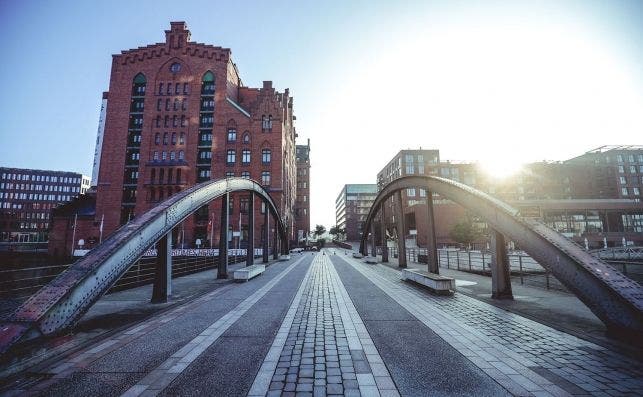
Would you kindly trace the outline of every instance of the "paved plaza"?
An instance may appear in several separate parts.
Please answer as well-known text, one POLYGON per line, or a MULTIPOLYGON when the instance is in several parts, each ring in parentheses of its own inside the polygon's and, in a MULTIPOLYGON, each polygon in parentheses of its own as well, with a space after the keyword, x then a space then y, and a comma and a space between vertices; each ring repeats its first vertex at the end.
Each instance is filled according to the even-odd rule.
POLYGON ((154 314, 146 320, 109 334, 59 359, 34 368, 6 394, 85 396, 221 395, 230 396, 323 396, 327 395, 372 396, 441 396, 445 395, 500 396, 504 395, 537 396, 593 395, 616 396, 643 394, 643 369, 640 361, 460 293, 450 296, 436 296, 416 286, 401 281, 399 270, 380 264, 372 265, 351 257, 342 250, 326 249, 319 253, 294 254, 289 261, 271 263, 264 274, 246 283, 213 283, 203 294, 154 314))

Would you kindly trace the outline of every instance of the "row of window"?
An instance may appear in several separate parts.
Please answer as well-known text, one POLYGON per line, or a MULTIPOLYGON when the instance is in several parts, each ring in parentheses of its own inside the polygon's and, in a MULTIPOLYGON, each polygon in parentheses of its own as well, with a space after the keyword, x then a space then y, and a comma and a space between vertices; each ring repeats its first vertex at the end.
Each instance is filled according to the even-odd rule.
POLYGON ((153 151, 151 158, 152 161, 159 161, 159 160, 163 161, 170 160, 170 161, 177 160, 184 160, 185 158, 185 154, 183 150, 177 152, 173 151, 165 152, 167 151, 153 151))
POLYGON ((4 189, 27 190, 44 191, 61 192, 66 192, 77 193, 80 191, 80 187, 72 186, 48 185, 32 184, 4 183, 0 183, 0 189, 4 189))
MULTIPOLYGON (((161 128, 161 123, 166 128, 170 127, 170 123, 172 127, 184 127, 188 126, 189 122, 185 115, 180 116, 175 115, 170 119, 169 115, 165 115, 163 119, 160 115, 155 118, 155 124, 157 128, 161 128), (171 124, 170 122, 171 119, 171 124)), ((142 125, 142 119, 141 122, 142 125)))
POLYGON ((81 178, 71 177, 61 177, 45 175, 22 174, 8 173, 1 173, 2 179, 8 180, 29 181, 42 182, 67 183, 71 184, 72 183, 77 184, 81 183, 81 178))
MULTIPOLYGON (((643 154, 640 154, 636 156, 632 154, 628 155, 627 156, 627 162, 632 163, 634 163, 636 158, 639 163, 643 163, 643 154)), ((617 162, 619 163, 623 163, 624 161, 624 156, 620 154, 618 154, 617 157, 617 162)))
MULTIPOLYGON (((227 150, 226 163, 229 165, 236 163, 236 150, 232 149, 227 150)), ((242 164, 249 164, 251 161, 251 151, 248 149, 243 149, 241 155, 241 160, 242 164)), ((262 164, 269 164, 271 161, 271 149, 262 149, 262 164)))
POLYGON ((67 195, 45 194, 24 193, 2 192, 0 195, 0 199, 30 200, 49 201, 55 201, 60 202, 65 201, 69 201, 76 196, 67 195))
MULTIPOLYGON (((185 145, 185 133, 181 132, 178 134, 174 132, 170 133, 166 132, 162 134, 162 145, 176 145, 178 136, 178 145, 185 145)), ((156 133, 154 139, 155 145, 161 145, 161 133, 156 133)))
MULTIPOLYGON (((635 177, 630 177, 629 183, 633 185, 635 185, 639 183, 639 177, 637 176, 633 176, 635 177)), ((627 184, 628 182, 626 177, 622 176, 620 176, 619 179, 620 184, 627 184)), ((641 176, 640 179, 640 183, 643 184, 643 176, 641 176)))
POLYGON ((160 82, 158 88, 158 95, 189 95, 189 83, 175 83, 167 82, 169 83, 160 82))
POLYGON ((12 219, 38 219, 45 220, 50 218, 50 214, 46 212, 19 212, 10 217, 12 219))
POLYGON ((152 169, 150 173, 150 184, 163 184, 165 183, 170 184, 176 183, 177 184, 181 184, 182 171, 180 168, 176 169, 176 173, 172 168, 168 168, 166 174, 166 170, 160 167, 158 174, 158 180, 157 175, 156 169, 152 169), (167 173, 167 178, 165 177, 167 173))
POLYGON ((161 187, 151 187, 149 193, 149 201, 153 202, 162 201, 166 198, 170 197, 174 194, 180 192, 181 189, 178 187, 169 187, 165 188, 161 187))
MULTIPOLYGON (((187 111, 187 99, 183 98, 180 100, 177 98, 174 99, 173 104, 168 97, 165 101, 165 111, 169 111, 171 110, 176 111, 180 110, 187 111)), ((157 111, 161 111, 163 108, 163 99, 159 98, 157 101, 157 111)))
POLYGON ((622 195, 625 196, 631 195, 636 196, 640 196, 640 188, 638 187, 629 188, 625 187, 622 187, 621 190, 622 195))
MULTIPOLYGON (((271 183, 271 175, 270 171, 261 171, 261 184, 268 187, 271 183)), ((200 169, 198 175, 200 180, 210 179, 211 175, 211 169, 200 169)), ((240 178, 251 179, 251 175, 249 171, 244 171, 240 173, 240 178)), ((232 178, 236 176, 233 171, 229 171, 225 173, 225 178, 232 178)))
POLYGON ((20 222, 18 229, 47 229, 48 227, 48 222, 40 223, 38 223, 20 222))
MULTIPOLYGON (((635 165, 630 165, 628 169, 629 169, 629 173, 637 173, 637 168, 635 165)), ((623 165, 619 165, 618 168, 618 172, 621 173, 625 173, 625 168, 623 165)), ((639 170, 638 172, 643 173, 643 165, 641 165, 639 166, 639 170)))

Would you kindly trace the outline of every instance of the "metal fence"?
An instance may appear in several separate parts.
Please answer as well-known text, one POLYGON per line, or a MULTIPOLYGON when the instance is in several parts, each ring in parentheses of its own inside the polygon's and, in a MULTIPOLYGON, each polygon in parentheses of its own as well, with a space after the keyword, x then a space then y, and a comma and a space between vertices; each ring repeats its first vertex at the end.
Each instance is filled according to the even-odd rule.
MULTIPOLYGON (((523 251, 510 251, 508 255, 512 277, 519 281, 521 285, 527 285, 563 291, 568 291, 551 273, 523 251)), ((481 250, 463 250, 455 248, 438 249, 438 261, 440 267, 490 276, 490 268, 492 257, 491 251, 481 250)), ((627 276, 638 282, 643 282, 643 262, 623 261, 605 259, 607 263, 627 276)), ((423 248, 406 248, 407 262, 427 263, 427 250, 423 248)), ((388 254, 395 258, 399 257, 397 247, 391 247, 388 254)), ((377 250, 381 255, 381 246, 377 250)))

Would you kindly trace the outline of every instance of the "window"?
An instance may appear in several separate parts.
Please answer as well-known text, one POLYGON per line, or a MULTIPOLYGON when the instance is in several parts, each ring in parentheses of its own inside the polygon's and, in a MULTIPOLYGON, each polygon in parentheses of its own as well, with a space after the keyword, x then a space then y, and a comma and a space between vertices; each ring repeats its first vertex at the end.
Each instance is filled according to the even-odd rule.
POLYGON ((640 194, 640 189, 638 187, 634 187, 633 190, 633 194, 637 196, 641 195, 640 194))
POLYGON ((156 170, 154 169, 152 169, 150 175, 150 180, 152 184, 155 182, 156 174, 156 170))
POLYGON ((168 111, 170 110, 170 100, 168 97, 165 102, 165 110, 168 111))
POLYGON ((159 155, 158 151, 154 151, 153 155, 153 159, 154 161, 158 161, 159 157, 159 155))
POLYGON ((249 207, 249 198, 247 197, 244 197, 240 198, 240 212, 244 214, 248 213, 249 207))
POLYGON ((270 172, 268 171, 262 171, 261 176, 261 181, 262 185, 267 186, 269 186, 271 182, 270 179, 270 172))
POLYGON ((161 111, 162 109, 162 100, 160 97, 157 101, 157 111, 161 111))
POLYGON ((630 173, 636 173, 636 166, 632 165, 630 167, 630 173))
POLYGON ((619 165, 618 168, 618 172, 620 173, 624 173, 624 167, 621 165, 619 165))
POLYGON ((184 145, 185 143, 185 134, 186 133, 182 132, 181 131, 179 139, 179 143, 180 145, 184 145))
POLYGON ((162 151, 162 160, 165 160, 163 161, 167 160, 167 153, 166 151, 162 151))
POLYGON ((251 160, 251 151, 248 149, 244 149, 242 152, 242 163, 245 164, 249 164, 251 160))
MULTIPOLYGON (((167 182, 169 184, 173 183, 172 182, 173 176, 173 171, 172 169, 168 169, 167 182)), ((170 195, 169 193, 168 196, 170 195)), ((173 152, 172 153, 173 155, 173 152)))
POLYGON ((407 196, 410 197, 415 197, 415 188, 411 188, 407 189, 407 196))
POLYGON ((178 159, 180 160, 184 160, 184 150, 183 152, 182 150, 178 152, 178 159))
POLYGON ((170 151, 170 160, 173 160, 171 161, 175 160, 175 153, 174 151, 170 151))
POLYGON ((185 98, 183 99, 182 100, 181 108, 183 111, 187 110, 187 102, 185 98))
POLYGON ((155 144, 155 145, 159 145, 160 143, 160 133, 156 133, 155 136, 154 140, 155 144))
POLYGON ((245 132, 243 138, 243 143, 249 143, 250 141, 250 136, 248 132, 245 132))
POLYGON ((163 145, 168 145, 168 134, 166 131, 163 135, 163 145))
POLYGON ((211 71, 209 71, 204 74, 202 81, 201 94, 203 95, 213 95, 215 90, 215 77, 214 75, 211 71))
POLYGON ((174 99, 173 110, 176 111, 179 109, 179 99, 177 98, 174 99))
POLYGON ((271 115, 265 116, 267 115, 262 115, 262 131, 265 132, 270 132, 272 129, 272 117, 271 115))
POLYGON ((633 163, 634 161, 634 155, 628 155, 628 162, 633 163))
POLYGON ((176 115, 174 115, 173 118, 172 125, 173 127, 177 127, 178 125, 178 119, 176 115))
POLYGON ((234 164, 236 160, 236 155, 235 150, 228 150, 227 153, 227 158, 226 162, 229 164, 234 164))
POLYGON ((420 192, 420 197, 426 197, 427 194, 425 189, 420 189, 419 194, 420 192))
POLYGON ((230 128, 228 130, 227 137, 227 141, 230 142, 235 142, 236 140, 236 129, 230 128))
POLYGON ((241 177, 245 179, 250 179, 250 172, 248 171, 244 171, 241 173, 241 177))
POLYGON ((186 94, 187 96, 188 92, 188 83, 184 83, 183 86, 183 94, 186 94))
POLYGON ((201 169, 199 172, 199 177, 202 178, 209 178, 211 175, 211 171, 208 169, 201 169))
POLYGON ((210 151, 203 151, 199 152, 199 158, 202 159, 211 159, 212 155, 212 152, 210 151))
POLYGON ((180 124, 181 127, 185 127, 186 125, 186 119, 185 115, 181 115, 181 119, 180 124))
POLYGON ((623 196, 627 196, 628 194, 628 189, 625 187, 624 186, 621 190, 623 196))
POLYGON ((160 128, 161 124, 161 118, 162 117, 158 116, 156 118, 156 127, 159 128, 160 128))
POLYGON ((618 179, 620 179, 620 184, 626 184, 626 178, 623 176, 622 176, 618 179))
POLYGON ((162 167, 159 171, 159 177, 158 182, 159 184, 163 184, 164 176, 164 171, 165 171, 162 167))
POLYGON ((167 85, 167 95, 171 95, 172 93, 172 85, 173 84, 169 83, 167 85))
POLYGON ((180 92, 180 83, 176 83, 175 86, 175 93, 177 96, 180 92))
POLYGON ((164 127, 168 127, 169 125, 169 117, 167 114, 164 119, 164 127))
POLYGON ((619 163, 623 163, 623 156, 619 154, 618 156, 617 154, 617 162, 619 163))
POLYGON ((159 89, 158 93, 159 95, 163 95, 163 83, 161 83, 163 82, 159 83, 159 89))
POLYGON ((227 179, 228 178, 234 177, 234 172, 232 171, 227 171, 225 175, 227 179))
POLYGON ((267 164, 269 164, 271 161, 271 150, 269 149, 263 149, 262 152, 262 163, 267 164))
POLYGON ((179 184, 181 183, 181 169, 179 169, 181 168, 177 169, 176 176, 176 183, 179 184))

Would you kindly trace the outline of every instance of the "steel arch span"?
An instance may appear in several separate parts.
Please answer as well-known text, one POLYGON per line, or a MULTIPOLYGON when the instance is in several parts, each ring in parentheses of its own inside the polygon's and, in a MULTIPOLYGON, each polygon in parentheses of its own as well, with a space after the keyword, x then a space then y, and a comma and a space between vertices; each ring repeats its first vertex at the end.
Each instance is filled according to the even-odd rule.
POLYGON ((282 247, 287 247, 287 235, 284 224, 270 195, 257 183, 251 180, 239 178, 227 178, 214 181, 204 182, 176 194, 118 229, 101 244, 92 250, 32 296, 12 314, 6 323, 0 325, 0 352, 4 351, 22 337, 52 334, 74 325, 90 307, 143 255, 145 251, 173 229, 177 225, 202 206, 228 193, 241 191, 252 192, 265 201, 268 208, 277 221, 276 228, 282 243, 282 247))
POLYGON ((394 180, 383 188, 376 198, 368 215, 360 245, 360 252, 366 254, 368 232, 375 217, 384 201, 400 190, 411 188, 425 188, 457 203, 474 212, 482 218, 494 229, 518 243, 520 247, 554 275, 559 280, 599 317, 606 325, 610 331, 632 335, 641 335, 643 331, 643 288, 636 282, 628 278, 549 227, 540 222, 519 217, 518 211, 505 203, 482 192, 460 183, 439 177, 425 176, 407 176, 394 180))

